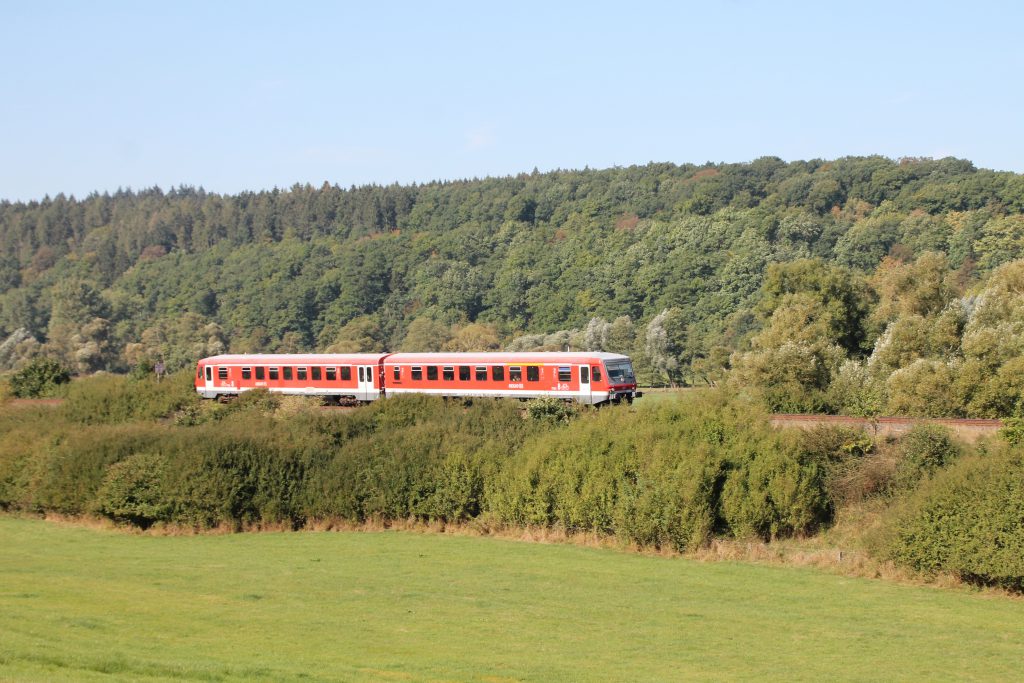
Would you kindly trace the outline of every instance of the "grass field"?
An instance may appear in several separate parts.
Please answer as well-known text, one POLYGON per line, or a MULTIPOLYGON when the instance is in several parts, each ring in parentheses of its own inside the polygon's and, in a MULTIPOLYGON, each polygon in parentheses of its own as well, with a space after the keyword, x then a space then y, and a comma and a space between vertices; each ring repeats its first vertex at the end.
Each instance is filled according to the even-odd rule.
POLYGON ((0 516, 0 680, 512 681, 661 680, 1017 680, 1024 672, 1024 600, 839 577, 807 569, 690 561, 563 545, 540 545, 488 538, 396 532, 356 533, 311 532, 165 537, 131 535, 0 516))

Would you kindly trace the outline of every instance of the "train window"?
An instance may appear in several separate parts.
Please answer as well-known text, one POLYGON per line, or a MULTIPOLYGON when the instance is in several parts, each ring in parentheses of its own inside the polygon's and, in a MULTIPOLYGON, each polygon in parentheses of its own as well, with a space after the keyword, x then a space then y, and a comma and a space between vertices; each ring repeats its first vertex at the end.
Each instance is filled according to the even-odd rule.
POLYGON ((454 381, 455 375, 454 366, 443 366, 442 377, 445 381, 454 381))
POLYGON ((568 382, 572 380, 571 366, 558 366, 558 382, 568 382))
POLYGON ((283 367, 283 379, 287 381, 292 380, 293 376, 293 371, 292 367, 287 367, 283 367))
POLYGON ((422 380, 422 368, 418 366, 412 366, 411 371, 411 378, 414 380, 422 380))
POLYGON ((594 382, 599 382, 602 378, 601 371, 599 366, 592 366, 592 374, 594 382))
POLYGON ((586 366, 582 366, 580 369, 580 378, 581 384, 589 384, 590 379, 589 376, 589 368, 586 366))
POLYGON ((207 366, 205 368, 206 378, 207 382, 212 380, 212 370, 211 366, 207 366))
POLYGON ((504 366, 492 366, 492 381, 504 381, 504 366))
POLYGON ((317 381, 321 379, 322 373, 322 369, 319 367, 311 367, 310 371, 312 380, 317 381))
POLYGON ((218 378, 222 380, 228 379, 228 367, 218 367, 218 378))
POLYGON ((527 381, 535 382, 539 380, 539 366, 527 366, 527 381))
POLYGON ((401 377, 401 367, 397 365, 393 367, 393 377, 395 381, 400 381, 401 377))
POLYGON ((344 366, 340 368, 340 377, 342 381, 351 381, 351 366, 344 366))
POLYGON ((333 367, 326 367, 325 370, 325 377, 326 381, 333 382, 337 380, 337 368, 333 367))
POLYGON ((469 366, 459 366, 459 381, 469 381, 471 377, 471 372, 469 366))
POLYGON ((427 366, 427 380, 438 380, 438 371, 437 366, 427 366))
POLYGON ((487 370, 486 366, 475 366, 475 377, 476 381, 487 381, 487 370))
POLYGON ((296 368, 297 380, 302 381, 307 380, 307 368, 303 367, 298 367, 300 368, 296 368))
POLYGON ((509 366, 509 382, 522 382, 522 368, 518 366, 509 366))
POLYGON ((271 367, 269 370, 269 380, 279 380, 279 369, 275 367, 271 367))
POLYGON ((362 366, 358 366, 358 381, 361 382, 365 382, 364 369, 362 366))
POLYGON ((203 366, 197 366, 197 379, 202 379, 203 366))
POLYGON ((265 368, 261 366, 255 367, 255 376, 257 380, 265 380, 265 368))
POLYGON ((247 380, 251 379, 252 372, 250 367, 243 367, 241 370, 242 379, 247 380))

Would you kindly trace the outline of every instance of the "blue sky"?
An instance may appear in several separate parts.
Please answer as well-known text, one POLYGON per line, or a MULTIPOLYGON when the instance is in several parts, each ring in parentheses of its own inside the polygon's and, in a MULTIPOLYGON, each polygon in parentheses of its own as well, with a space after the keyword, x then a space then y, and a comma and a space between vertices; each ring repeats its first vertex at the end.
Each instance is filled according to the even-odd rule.
POLYGON ((686 2, 487 3, 35 2, 0 0, 0 199, 21 200, 130 187, 192 185, 227 193, 303 183, 353 185, 506 175, 526 171, 668 162, 747 161, 768 154, 788 160, 871 154, 968 158, 980 167, 1024 172, 1024 41, 1020 37, 1024 12, 1017 3, 724 1, 686 2))

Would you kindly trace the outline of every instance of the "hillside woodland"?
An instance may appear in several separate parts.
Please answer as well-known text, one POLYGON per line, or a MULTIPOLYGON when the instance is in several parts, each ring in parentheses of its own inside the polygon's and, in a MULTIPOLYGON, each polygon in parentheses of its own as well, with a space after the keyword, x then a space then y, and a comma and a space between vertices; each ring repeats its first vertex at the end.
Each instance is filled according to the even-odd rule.
POLYGON ((51 357, 76 374, 144 368, 161 359, 172 370, 221 351, 255 352, 399 350, 592 349, 632 354, 643 382, 658 384, 729 385, 755 396, 771 410, 985 417, 1022 416, 1024 391, 1024 176, 975 168, 968 160, 865 157, 791 162, 766 157, 745 164, 652 164, 637 167, 524 174, 512 177, 404 186, 308 187, 226 196, 184 186, 0 204, 0 370, 17 370, 37 355, 51 357))

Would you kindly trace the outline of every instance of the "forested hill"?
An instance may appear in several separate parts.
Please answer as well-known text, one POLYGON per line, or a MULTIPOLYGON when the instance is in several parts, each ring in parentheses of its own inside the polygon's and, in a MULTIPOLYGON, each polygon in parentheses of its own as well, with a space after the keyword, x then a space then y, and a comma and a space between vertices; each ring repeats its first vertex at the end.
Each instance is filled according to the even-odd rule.
MULTIPOLYGON (((985 373, 996 374, 1020 352, 967 347, 979 315, 998 340, 1023 323, 1014 307, 975 314, 990 287, 1014 294, 1015 267, 997 268, 1024 256, 1024 176, 976 169, 969 161, 869 157, 787 163, 771 157, 744 164, 672 165, 524 174, 505 178, 344 189, 328 185, 225 196, 185 187, 0 204, 0 366, 10 369, 42 351, 80 372, 127 369, 162 357, 172 368, 221 350, 254 351, 588 347, 632 353, 649 381, 715 381, 730 367, 752 387, 769 382, 786 387, 773 406, 853 410, 847 403, 891 401, 890 376, 923 361, 939 363, 956 375, 987 352, 985 373), (838 399, 833 392, 840 375, 865 395, 838 399), (913 346, 923 333, 943 326, 945 337, 913 346), (868 388, 871 372, 881 378, 879 387, 868 388), (892 353, 876 359, 880 343, 892 353), (793 363, 782 379, 771 375, 793 363)), ((974 398, 966 395, 952 412, 1006 412, 1007 407, 968 408, 974 398)))

